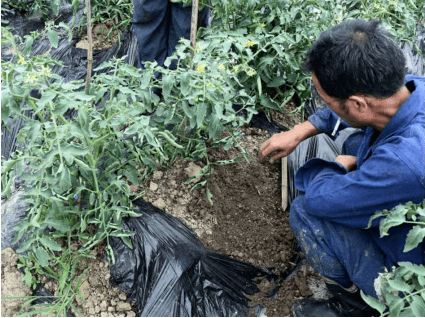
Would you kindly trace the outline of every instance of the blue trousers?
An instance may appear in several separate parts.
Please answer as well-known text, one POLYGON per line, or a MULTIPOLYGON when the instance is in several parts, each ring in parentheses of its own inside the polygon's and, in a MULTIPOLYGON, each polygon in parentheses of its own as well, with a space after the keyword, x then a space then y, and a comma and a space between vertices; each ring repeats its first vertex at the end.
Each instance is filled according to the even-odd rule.
MULTIPOLYGON (((156 61, 158 65, 163 66, 165 59, 173 53, 180 38, 190 39, 191 17, 192 6, 184 7, 181 4, 172 2, 168 0, 133 0, 134 7, 133 20, 133 29, 138 40, 138 68, 143 68, 143 61, 156 61)), ((206 6, 199 12, 198 19, 198 27, 207 26, 209 10, 206 6)))
MULTIPOLYGON (((322 275, 337 282, 344 287, 350 287, 353 283, 369 296, 377 297, 374 287, 374 279, 378 277, 378 273, 382 271, 385 266, 394 265, 389 263, 387 258, 379 248, 368 230, 352 228, 325 220, 312 215, 309 215, 305 205, 305 198, 302 193, 292 202, 290 210, 290 225, 295 235, 302 250, 310 264, 314 268, 322 275)), ((363 137, 363 132, 358 132, 348 137, 343 146, 342 154, 356 155, 360 142, 363 137)))

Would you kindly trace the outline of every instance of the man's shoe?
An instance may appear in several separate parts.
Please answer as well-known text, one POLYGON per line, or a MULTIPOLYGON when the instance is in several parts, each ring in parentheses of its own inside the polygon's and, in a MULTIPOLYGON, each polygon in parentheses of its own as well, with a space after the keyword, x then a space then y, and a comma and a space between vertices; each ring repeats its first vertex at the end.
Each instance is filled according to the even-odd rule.
POLYGON ((348 289, 344 288, 338 284, 325 283, 329 291, 334 296, 331 298, 326 300, 309 298, 309 299, 296 300, 293 307, 294 316, 299 317, 364 317, 379 316, 378 312, 366 304, 361 297, 359 289, 354 286, 348 289))

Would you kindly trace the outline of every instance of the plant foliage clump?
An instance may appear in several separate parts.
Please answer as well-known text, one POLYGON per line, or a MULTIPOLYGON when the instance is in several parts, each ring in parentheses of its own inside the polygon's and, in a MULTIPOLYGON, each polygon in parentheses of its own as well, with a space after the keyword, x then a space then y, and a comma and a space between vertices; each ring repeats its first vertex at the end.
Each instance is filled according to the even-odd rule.
MULTIPOLYGON (((377 293, 381 298, 378 300, 362 293, 362 296, 367 303, 381 313, 381 316, 390 316, 423 317, 425 310, 425 266, 422 264, 417 265, 409 262, 399 262, 397 266, 380 274, 376 281, 377 293)), ((369 227, 375 218, 382 218, 380 225, 380 231, 381 237, 389 235, 388 229, 404 224, 412 224, 413 226, 409 232, 406 241, 404 252, 410 251, 423 243, 425 236, 425 200, 418 204, 409 202, 404 205, 399 205, 389 211, 385 210, 378 212, 370 218, 369 227)))

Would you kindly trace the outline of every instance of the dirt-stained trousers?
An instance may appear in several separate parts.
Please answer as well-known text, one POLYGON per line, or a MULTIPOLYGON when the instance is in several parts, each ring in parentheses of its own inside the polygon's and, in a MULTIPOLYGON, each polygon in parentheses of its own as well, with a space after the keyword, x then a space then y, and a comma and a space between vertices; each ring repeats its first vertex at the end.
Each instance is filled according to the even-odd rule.
MULTIPOLYGON (((367 294, 377 298, 374 286, 374 281, 385 266, 389 266, 388 261, 372 238, 367 230, 354 228, 328 221, 320 218, 313 215, 309 215, 306 209, 304 194, 300 194, 292 203, 290 211, 290 224, 293 231, 303 252, 312 267, 316 269, 320 274, 335 281, 344 287, 350 287, 353 283, 367 294)), ((363 137, 363 131, 348 137, 343 146, 342 153, 348 155, 356 155, 360 142, 363 137)))

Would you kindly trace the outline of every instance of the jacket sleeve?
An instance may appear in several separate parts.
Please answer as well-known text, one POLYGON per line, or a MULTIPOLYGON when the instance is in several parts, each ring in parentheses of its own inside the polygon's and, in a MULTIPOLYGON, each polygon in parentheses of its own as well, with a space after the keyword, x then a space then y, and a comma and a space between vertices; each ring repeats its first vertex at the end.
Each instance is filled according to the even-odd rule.
POLYGON ((325 133, 334 140, 338 137, 340 131, 350 126, 349 124, 342 120, 335 136, 331 136, 337 121, 338 115, 332 111, 329 107, 324 108, 326 109, 321 109, 317 110, 314 114, 308 117, 308 121, 310 121, 314 127, 320 131, 325 133))
MULTIPOLYGON (((375 212, 385 209, 390 209, 399 204, 403 204, 409 201, 416 203, 422 202, 423 196, 423 187, 409 168, 397 155, 385 148, 378 147, 370 158, 364 162, 358 170, 347 172, 344 166, 336 162, 330 162, 316 158, 310 160, 297 171, 295 179, 295 186, 305 194, 307 213, 338 223, 357 228, 366 228, 370 218, 375 212)), ((375 220, 371 226, 375 227, 379 226, 379 220, 375 220)))

